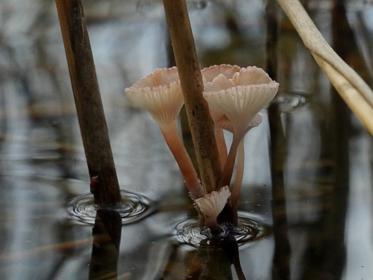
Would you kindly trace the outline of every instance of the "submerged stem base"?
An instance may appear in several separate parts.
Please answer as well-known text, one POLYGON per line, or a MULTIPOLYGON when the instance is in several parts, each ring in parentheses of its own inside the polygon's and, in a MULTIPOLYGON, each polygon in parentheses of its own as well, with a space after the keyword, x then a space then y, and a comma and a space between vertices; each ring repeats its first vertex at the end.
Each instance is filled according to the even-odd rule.
MULTIPOLYGON (((220 236, 230 234, 234 236, 238 244, 238 246, 242 246, 252 242, 260 239, 268 234, 270 227, 256 220, 254 216, 244 212, 238 212, 238 222, 237 226, 223 226, 221 231, 220 236)), ((198 219, 189 218, 180 222, 176 225, 174 234, 175 238, 179 243, 188 245, 198 248, 202 243, 207 244, 215 238, 220 237, 212 235, 209 228, 201 228, 198 219)))

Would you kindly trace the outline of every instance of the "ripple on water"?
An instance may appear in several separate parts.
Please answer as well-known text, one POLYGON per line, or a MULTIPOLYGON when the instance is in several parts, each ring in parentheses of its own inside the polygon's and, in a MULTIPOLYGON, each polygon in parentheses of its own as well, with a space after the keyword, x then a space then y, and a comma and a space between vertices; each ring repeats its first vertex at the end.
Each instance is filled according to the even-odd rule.
MULTIPOLYGON (((240 247, 247 244, 260 239, 267 235, 270 231, 270 227, 261 222, 257 221, 254 216, 244 212, 239 212, 239 219, 238 226, 233 227, 230 232, 235 238, 237 242, 240 247)), ((175 228, 174 234, 175 238, 179 243, 189 245, 193 247, 199 247, 202 241, 208 239, 208 234, 205 229, 201 229, 198 220, 193 218, 189 218, 178 223, 175 228)))
MULTIPOLYGON (((112 206, 106 206, 105 209, 117 211, 120 215, 122 220, 122 224, 128 224, 136 222, 144 218, 150 214, 155 211, 153 202, 145 196, 127 191, 121 190, 122 199, 120 203, 112 206)), ((99 207, 94 201, 93 195, 89 193, 77 196, 70 201, 67 206, 67 210, 71 217, 76 221, 83 224, 93 225, 95 223, 96 213, 99 207)))

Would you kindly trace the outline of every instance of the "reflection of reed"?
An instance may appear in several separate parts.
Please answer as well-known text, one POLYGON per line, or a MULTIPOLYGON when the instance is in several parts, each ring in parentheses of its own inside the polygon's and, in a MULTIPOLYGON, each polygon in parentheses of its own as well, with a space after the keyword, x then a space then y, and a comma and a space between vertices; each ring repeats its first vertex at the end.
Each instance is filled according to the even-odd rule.
MULTIPOLYGON (((334 155, 334 184, 330 190, 330 193, 321 200, 322 205, 319 218, 312 224, 309 234, 303 262, 303 274, 301 279, 326 279, 322 277, 333 277, 329 279, 340 279, 343 273, 346 255, 345 240, 345 224, 347 203, 348 187, 348 174, 349 170, 348 157, 348 137, 346 133, 346 129, 349 125, 346 119, 349 115, 348 110, 342 100, 334 93, 335 115, 339 117, 335 124, 333 132, 335 133, 334 140, 334 151, 332 151, 334 155)), ((329 137, 325 141, 330 141, 329 137)))
MULTIPOLYGON (((308 238, 308 242, 305 250, 304 259, 303 270, 301 279, 340 279, 343 273, 346 260, 345 233, 345 225, 347 206, 347 200, 349 189, 349 158, 348 154, 349 150, 348 142, 351 125, 350 122, 350 112, 346 105, 336 92, 332 88, 332 98, 334 109, 333 129, 330 134, 323 138, 323 146, 327 145, 330 150, 334 163, 333 174, 333 180, 329 195, 322 200, 321 212, 318 219, 313 223, 308 238), (328 142, 334 143, 329 147, 328 142)), ((332 16, 332 25, 333 43, 336 50, 348 63, 352 62, 347 55, 353 52, 356 53, 356 43, 351 29, 348 23, 344 6, 344 1, 335 1, 332 16), (349 38, 349 42, 344 43, 345 38, 349 38)))
POLYGON ((273 279, 289 279, 290 275, 290 266, 289 262, 291 253, 290 244, 288 237, 288 228, 286 208, 286 201, 283 170, 285 159, 285 153, 286 145, 278 104, 272 104, 268 109, 271 140, 271 146, 270 150, 271 158, 272 196, 272 212, 273 220, 274 242, 273 270, 272 272, 273 279))
POLYGON ((120 249, 121 227, 121 218, 118 212, 109 210, 98 210, 97 213, 95 223, 92 234, 93 234, 92 252, 89 271, 89 279, 117 279, 117 265, 120 249))
MULTIPOLYGON (((31 136, 36 129, 41 129, 52 132, 47 135, 56 135, 57 141, 55 151, 61 155, 58 166, 63 176, 72 177, 71 165, 67 164, 66 160, 70 155, 71 149, 66 148, 67 139, 71 137, 72 133, 62 120, 62 114, 70 111, 62 104, 66 104, 64 97, 62 85, 57 72, 57 64, 49 54, 48 35, 50 25, 46 24, 50 16, 50 8, 53 3, 44 0, 43 8, 37 9, 35 13, 30 13, 28 16, 31 24, 26 28, 33 34, 29 40, 21 40, 22 36, 15 36, 10 41, 6 28, 0 29, 0 51, 7 55, 7 63, 1 65, 0 70, 0 92, 3 86, 13 85, 15 94, 8 94, 7 99, 14 99, 18 94, 22 95, 26 103, 25 114, 27 114, 27 119, 31 122, 27 132, 27 137, 31 139, 31 145, 41 140, 38 137, 34 143, 31 136), (22 49, 26 41, 31 54, 26 57, 22 49)), ((5 120, 7 117, 12 121, 20 121, 14 118, 14 109, 8 107, 8 110, 1 110, 1 121, 5 120)), ((1 23, 3 27, 8 25, 11 18, 17 18, 21 12, 14 9, 7 17, 2 18, 1 23)), ((41 147, 42 153, 49 148, 41 147)), ((42 159, 42 163, 47 162, 47 160, 42 159)), ((11 92, 8 89, 4 94, 11 92)), ((36 163, 31 162, 34 168, 36 163)), ((16 111, 22 111, 18 107, 16 111)), ((10 126, 14 125, 10 122, 10 126)), ((34 160, 30 157, 30 161, 34 160)))
MULTIPOLYGON (((272 279, 290 279, 290 265, 289 263, 291 251, 288 236, 288 227, 286 211, 286 205, 283 167, 284 167, 286 143, 282 125, 279 107, 278 103, 272 103, 268 110, 271 139, 271 149, 270 147, 271 163, 272 191, 272 210, 274 238, 274 250, 272 272, 272 279)), ((277 79, 277 58, 278 26, 276 8, 274 1, 268 0, 266 8, 267 30, 267 39, 266 43, 267 59, 267 72, 273 79, 277 79)))
POLYGON ((349 23, 345 6, 345 0, 334 0, 334 7, 332 13, 333 42, 334 48, 339 55, 353 68, 358 70, 361 77, 369 83, 373 82, 369 74, 366 61, 365 62, 363 58, 358 45, 356 36, 349 23))
POLYGON ((43 99, 41 100, 37 100, 35 108, 31 107, 29 111, 30 117, 33 121, 32 126, 43 126, 47 127, 51 134, 55 136, 56 143, 56 147, 55 149, 59 156, 58 164, 57 167, 62 177, 67 178, 74 177, 75 174, 70 161, 73 156, 74 150, 68 147, 68 143, 72 143, 72 137, 73 133, 71 125, 66 122, 64 118, 67 116, 66 111, 70 113, 67 109, 67 101, 68 96, 65 94, 64 89, 58 78, 58 73, 56 68, 57 62, 52 63, 53 59, 48 53, 45 47, 46 36, 46 32, 41 32, 40 37, 35 41, 36 57, 36 62, 42 72, 46 84, 50 84, 50 88, 46 86, 46 91, 50 90, 54 92, 52 102, 45 102, 44 109, 43 107, 43 99), (54 66, 49 66, 47 62, 52 64, 54 66), (43 109, 38 108, 40 105, 43 109))
POLYGON ((233 235, 229 235, 221 239, 213 241, 210 240, 208 246, 204 240, 197 251, 192 251, 186 259, 188 261, 187 265, 187 274, 184 279, 215 280, 226 280, 235 279, 244 280, 246 279, 241 266, 239 256, 238 245, 233 235), (233 274, 231 267, 233 265, 235 271, 233 274), (234 273, 237 277, 232 277, 234 273))
POLYGON ((244 280, 246 279, 241 266, 237 241, 234 236, 230 235, 224 237, 212 240, 204 240, 197 249, 185 251, 178 245, 174 245, 170 250, 168 255, 165 259, 165 265, 163 270, 158 273, 159 277, 153 279, 158 279, 171 280, 175 279, 206 280, 228 280, 233 279, 244 280), (232 265, 234 269, 232 272, 232 265))

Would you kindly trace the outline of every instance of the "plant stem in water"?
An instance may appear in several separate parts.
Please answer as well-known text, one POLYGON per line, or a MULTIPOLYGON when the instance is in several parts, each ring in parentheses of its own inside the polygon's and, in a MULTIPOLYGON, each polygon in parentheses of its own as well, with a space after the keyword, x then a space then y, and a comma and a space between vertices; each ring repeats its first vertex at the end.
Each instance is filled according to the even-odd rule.
POLYGON ((64 43, 76 107, 89 173, 91 179, 95 178, 95 184, 91 184, 91 191, 94 196, 95 203, 101 205, 118 203, 121 199, 118 180, 109 139, 108 130, 106 122, 97 79, 93 57, 92 53, 82 4, 80 0, 56 0, 56 4, 64 43))

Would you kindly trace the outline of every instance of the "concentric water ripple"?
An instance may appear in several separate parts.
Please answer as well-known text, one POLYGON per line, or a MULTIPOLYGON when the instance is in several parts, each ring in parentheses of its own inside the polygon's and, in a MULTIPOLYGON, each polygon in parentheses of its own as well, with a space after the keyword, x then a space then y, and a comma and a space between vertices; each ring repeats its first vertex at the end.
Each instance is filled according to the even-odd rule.
MULTIPOLYGON (((230 233, 234 236, 238 244, 238 246, 242 246, 250 242, 260 239, 266 235, 269 231, 269 226, 266 225, 255 220, 249 215, 247 213, 239 212, 239 219, 238 226, 234 227, 230 229, 230 233)), ((207 240, 209 235, 205 229, 201 229, 198 220, 191 218, 181 222, 176 225, 175 232, 175 236, 176 240, 180 243, 189 245, 195 247, 199 247, 202 240, 207 240)))
MULTIPOLYGON (((146 197, 142 195, 130 192, 121 189, 121 195, 122 199, 120 203, 113 206, 108 206, 104 208, 118 212, 121 217, 123 225, 133 223, 138 221, 144 218, 150 214, 155 211, 152 201, 146 197)), ((67 210, 71 217, 75 220, 81 223, 93 225, 95 223, 96 213, 99 208, 99 206, 94 203, 94 199, 93 194, 89 193, 87 194, 81 195, 74 198, 68 203, 67 210)))

